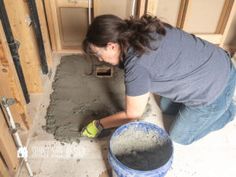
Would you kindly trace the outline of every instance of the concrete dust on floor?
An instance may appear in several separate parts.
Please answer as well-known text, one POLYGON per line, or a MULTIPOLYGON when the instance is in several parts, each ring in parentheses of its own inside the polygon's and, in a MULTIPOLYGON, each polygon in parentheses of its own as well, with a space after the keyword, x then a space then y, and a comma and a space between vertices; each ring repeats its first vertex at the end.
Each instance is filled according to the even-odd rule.
MULTIPOLYGON (((109 136, 94 140, 84 138, 80 138, 78 144, 77 139, 77 131, 80 125, 86 122, 79 122, 80 118, 89 121, 94 118, 101 118, 97 114, 91 112, 97 112, 100 108, 107 114, 117 111, 122 107, 123 98, 122 87, 117 90, 113 87, 115 91, 109 91, 110 85, 106 86, 104 84, 110 79, 101 79, 98 90, 107 92, 105 104, 97 105, 98 108, 94 110, 88 105, 83 109, 81 99, 69 97, 71 93, 66 93, 68 87, 72 85, 63 85, 67 79, 71 77, 69 73, 72 73, 76 77, 79 72, 84 73, 84 70, 77 71, 75 66, 67 68, 67 63, 63 69, 65 76, 64 80, 59 81, 56 76, 55 79, 62 87, 57 90, 60 95, 53 95, 53 90, 58 85, 53 84, 53 88, 49 85, 44 93, 37 116, 34 119, 34 126, 32 130, 30 141, 28 146, 29 154, 29 162, 36 177, 111 177, 111 168, 108 163, 107 158, 109 136), (56 122, 47 125, 45 117, 51 110, 47 111, 50 101, 50 96, 55 98, 56 103, 59 103, 58 107, 61 112, 56 116, 60 116, 62 123, 56 122), (59 134, 55 134, 58 124, 62 129, 69 130, 67 136, 59 134), (42 127, 43 125, 46 130, 48 125, 52 126, 51 132, 47 133, 42 127), (109 100, 114 94, 118 94, 115 101, 109 100), (75 124, 74 126, 67 123, 73 119, 75 124), (73 115, 73 109, 76 112, 73 115), (111 110, 107 110, 108 106, 111 110), (90 113, 85 110, 90 110, 90 113), (71 112, 67 109, 69 107, 71 112), (118 103, 118 105, 112 105, 118 103)), ((165 177, 236 177, 236 171, 235 165, 236 161, 236 118, 221 130, 211 133, 200 140, 190 145, 185 146, 174 143, 173 165, 165 177)), ((146 108, 146 112, 143 117, 143 120, 157 124, 164 128, 163 117, 152 95, 146 108)), ((72 78, 72 82, 82 82, 88 89, 85 95, 80 89, 78 84, 74 91, 78 91, 78 95, 83 93, 82 97, 87 103, 96 105, 93 101, 92 97, 96 98, 100 95, 94 95, 94 88, 87 83, 89 81, 81 81, 82 78, 72 78)), ((19 172, 18 177, 27 177, 28 175, 24 165, 19 172)), ((78 56, 73 56, 71 60, 74 65, 84 61, 78 56)), ((84 75, 83 77, 89 77, 92 81, 99 78, 84 75)), ((165 120, 172 121, 170 117, 165 120)), ((115 81, 110 81, 113 85, 115 81)), ((63 62, 69 62, 68 59, 63 62)))

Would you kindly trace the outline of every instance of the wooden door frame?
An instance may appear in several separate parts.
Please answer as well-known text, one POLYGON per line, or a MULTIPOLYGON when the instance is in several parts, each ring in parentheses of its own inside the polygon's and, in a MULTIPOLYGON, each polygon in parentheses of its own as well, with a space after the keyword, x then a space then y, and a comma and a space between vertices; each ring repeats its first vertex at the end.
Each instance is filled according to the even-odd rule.
POLYGON ((48 1, 45 1, 45 5, 46 13, 48 24, 50 36, 51 41, 52 49, 58 53, 81 53, 81 50, 67 49, 63 48, 62 43, 62 39, 61 25, 59 19, 60 19, 59 15, 59 8, 65 8, 69 7, 74 8, 89 8, 89 1, 87 0, 74 1, 62 0, 52 0, 48 1))

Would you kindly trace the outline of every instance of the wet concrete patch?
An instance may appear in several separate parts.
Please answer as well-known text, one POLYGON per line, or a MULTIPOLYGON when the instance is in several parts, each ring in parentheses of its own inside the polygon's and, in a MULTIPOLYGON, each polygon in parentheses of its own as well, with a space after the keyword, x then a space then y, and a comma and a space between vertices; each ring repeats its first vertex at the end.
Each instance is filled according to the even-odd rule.
POLYGON ((95 73, 87 76, 86 72, 90 66, 88 62, 81 55, 74 55, 72 56, 67 56, 63 57, 57 69, 54 81, 52 86, 54 91, 50 96, 50 104, 47 110, 45 130, 48 132, 53 134, 57 140, 64 142, 72 142, 74 141, 79 142, 79 132, 81 128, 94 119, 99 119, 124 109, 124 96, 125 98, 124 85, 123 70, 114 67, 113 77, 109 78, 99 78, 95 77, 95 73))

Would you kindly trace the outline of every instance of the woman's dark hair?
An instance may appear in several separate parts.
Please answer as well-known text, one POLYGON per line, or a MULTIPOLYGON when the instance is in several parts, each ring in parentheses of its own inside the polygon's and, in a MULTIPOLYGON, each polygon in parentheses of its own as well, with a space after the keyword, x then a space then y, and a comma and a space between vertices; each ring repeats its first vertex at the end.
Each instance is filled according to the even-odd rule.
POLYGON ((87 32, 86 37, 83 42, 83 49, 86 54, 93 55, 93 51, 91 49, 91 44, 92 44, 98 47, 105 47, 109 41, 110 42, 118 43, 121 47, 122 55, 126 54, 129 47, 132 47, 136 54, 141 55, 145 52, 149 50, 153 50, 150 44, 151 41, 155 39, 153 37, 151 34, 155 32, 165 36, 166 32, 165 27, 172 27, 167 24, 160 21, 157 17, 153 17, 149 15, 145 15, 140 18, 129 17, 131 19, 124 20, 114 15, 102 15, 95 18, 92 23, 89 27, 87 32))

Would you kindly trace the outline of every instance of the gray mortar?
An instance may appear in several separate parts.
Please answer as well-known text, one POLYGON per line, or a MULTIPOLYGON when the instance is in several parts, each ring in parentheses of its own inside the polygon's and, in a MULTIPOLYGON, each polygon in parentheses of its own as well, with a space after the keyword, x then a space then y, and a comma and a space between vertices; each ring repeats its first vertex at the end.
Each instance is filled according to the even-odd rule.
POLYGON ((123 71, 116 67, 112 78, 99 78, 95 77, 95 73, 92 75, 86 75, 86 73, 92 65, 81 56, 77 55, 63 57, 57 69, 54 81, 52 87, 54 91, 50 96, 50 104, 47 111, 46 120, 46 126, 43 127, 48 132, 53 134, 57 140, 64 142, 70 142, 74 141, 79 142, 79 132, 83 126, 95 119, 99 119, 124 109, 124 86, 123 71))
POLYGON ((172 150, 172 145, 170 140, 163 137, 161 137, 152 131, 150 131, 147 133, 132 127, 122 133, 118 136, 111 139, 110 146, 112 152, 121 163, 128 167, 132 169, 146 171, 153 170, 158 168, 165 164, 170 158, 172 154, 173 148, 172 150))
MULTIPOLYGON (((124 110, 124 100, 125 96, 124 77, 123 70, 116 67, 114 70, 113 77, 109 78, 96 78, 94 72, 91 76, 86 74, 91 68, 91 64, 80 55, 64 56, 57 69, 53 84, 52 83, 53 92, 50 96, 50 104, 47 110, 46 121, 46 125, 42 127, 48 132, 53 134, 56 139, 62 142, 66 142, 70 143, 74 141, 80 142, 79 131, 91 121, 95 119, 99 119, 122 110, 124 110)), ((146 110, 143 117, 150 115, 151 109, 150 104, 147 104, 146 110)), ((100 64, 102 63, 97 63, 94 61, 95 64, 100 64)), ((106 135, 105 131, 104 135, 106 135)))

